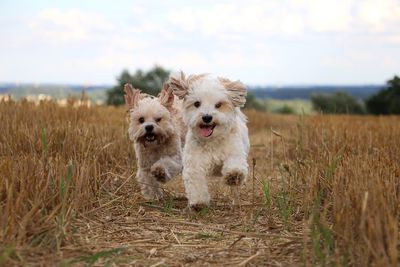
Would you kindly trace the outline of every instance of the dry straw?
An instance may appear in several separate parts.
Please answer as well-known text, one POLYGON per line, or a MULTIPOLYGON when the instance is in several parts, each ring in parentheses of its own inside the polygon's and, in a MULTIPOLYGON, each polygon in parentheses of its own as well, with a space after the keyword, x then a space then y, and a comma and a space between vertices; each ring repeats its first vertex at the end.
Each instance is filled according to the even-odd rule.
POLYGON ((399 258, 398 247, 399 241, 400 117, 313 116, 309 117, 281 116, 248 111, 252 147, 249 162, 253 169, 248 183, 237 193, 232 194, 217 177, 212 182, 213 206, 196 213, 187 211, 181 178, 164 187, 167 197, 161 202, 147 203, 141 198, 134 177, 134 154, 126 133, 127 127, 123 109, 111 107, 83 107, 71 103, 65 107, 46 101, 37 106, 25 101, 17 102, 0 102, 0 265, 43 266, 52 265, 179 266, 213 265, 218 266, 324 266, 396 266, 399 258), (237 201, 232 204, 233 197, 240 197, 237 201))

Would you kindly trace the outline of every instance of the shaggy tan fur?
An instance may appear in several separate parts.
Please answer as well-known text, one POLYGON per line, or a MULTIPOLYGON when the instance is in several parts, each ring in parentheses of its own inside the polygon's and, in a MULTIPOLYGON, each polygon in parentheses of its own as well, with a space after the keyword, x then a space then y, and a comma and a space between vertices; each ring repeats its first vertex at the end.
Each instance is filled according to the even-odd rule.
POLYGON ((125 94, 125 101, 130 114, 128 134, 130 138, 133 142, 137 160, 137 173, 136 177, 141 188, 142 195, 147 199, 157 199, 162 197, 163 193, 160 185, 167 182, 180 174, 182 169, 181 156, 182 144, 184 140, 185 133, 179 101, 175 101, 172 89, 165 84, 158 98, 141 93, 139 89, 133 88, 130 84, 126 84, 124 88, 125 94))
POLYGON ((191 75, 190 75, 186 78, 185 74, 181 71, 178 77, 171 76, 168 82, 168 83, 172 89, 173 88, 174 93, 179 99, 183 99, 189 92, 190 91, 193 84, 198 81, 207 76, 207 74, 191 75))
POLYGON ((195 208, 210 204, 210 197, 207 178, 213 173, 222 176, 225 183, 230 186, 238 186, 244 182, 248 173, 248 165, 247 161, 248 153, 250 147, 245 115, 241 112, 240 107, 246 103, 246 87, 239 81, 233 82, 224 78, 214 78, 203 75, 192 75, 187 77, 181 72, 179 76, 170 76, 169 83, 175 95, 183 99, 183 119, 188 128, 185 145, 183 151, 183 170, 182 174, 189 205, 195 208))
POLYGON ((218 79, 225 88, 226 89, 231 100, 233 104, 237 107, 242 107, 245 105, 247 93, 247 90, 244 84, 238 80, 239 81, 232 81, 226 78, 219 77, 218 79))

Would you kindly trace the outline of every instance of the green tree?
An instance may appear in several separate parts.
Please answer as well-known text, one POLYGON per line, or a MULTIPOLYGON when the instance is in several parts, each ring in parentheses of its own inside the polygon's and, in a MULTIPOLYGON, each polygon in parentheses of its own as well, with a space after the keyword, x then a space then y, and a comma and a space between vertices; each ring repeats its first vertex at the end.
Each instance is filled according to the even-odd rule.
POLYGON ((140 89, 143 92, 152 95, 157 95, 160 91, 164 82, 168 79, 169 75, 169 71, 159 66, 156 66, 147 72, 139 69, 132 75, 130 74, 128 70, 124 70, 118 78, 117 76, 117 85, 110 89, 107 93, 107 104, 114 105, 120 105, 124 103, 124 93, 123 88, 125 83, 131 83, 133 87, 140 89))
POLYGON ((248 92, 246 97, 246 101, 245 108, 248 109, 252 109, 260 111, 266 111, 266 106, 253 94, 249 92, 248 92))
POLYGON ((366 101, 366 105, 368 112, 378 115, 383 114, 381 115, 392 114, 400 114, 400 78, 397 76, 393 76, 395 77, 387 82, 387 87, 383 89, 376 94, 371 97, 366 101))
POLYGON ((352 96, 345 92, 338 92, 334 94, 321 94, 313 95, 311 98, 314 110, 329 114, 364 114, 364 109, 363 105, 359 102, 352 96))

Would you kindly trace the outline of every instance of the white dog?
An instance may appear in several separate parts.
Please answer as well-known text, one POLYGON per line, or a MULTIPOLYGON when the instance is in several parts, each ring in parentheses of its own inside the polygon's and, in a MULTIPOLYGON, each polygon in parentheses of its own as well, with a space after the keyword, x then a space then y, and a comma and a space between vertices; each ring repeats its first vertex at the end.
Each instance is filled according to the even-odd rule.
POLYGON ((243 83, 222 78, 211 78, 206 75, 193 75, 186 77, 182 71, 179 75, 170 77, 168 83, 171 87, 175 95, 184 100, 183 105, 183 119, 188 128, 185 145, 183 151, 183 178, 189 205, 197 209, 205 205, 209 205, 210 199, 207 183, 207 176, 213 174, 222 175, 226 184, 231 186, 242 184, 246 178, 248 171, 247 159, 249 148, 248 130, 246 124, 247 119, 240 109, 245 104, 247 91, 243 83))
POLYGON ((159 183, 165 183, 181 173, 182 169, 182 143, 185 133, 179 105, 175 103, 172 91, 166 84, 157 98, 140 93, 140 90, 133 88, 130 84, 126 84, 124 89, 125 91, 125 101, 128 107, 130 113, 129 136, 133 142, 137 160, 137 173, 136 177, 140 185, 143 196, 147 199, 158 199, 164 196, 159 183))

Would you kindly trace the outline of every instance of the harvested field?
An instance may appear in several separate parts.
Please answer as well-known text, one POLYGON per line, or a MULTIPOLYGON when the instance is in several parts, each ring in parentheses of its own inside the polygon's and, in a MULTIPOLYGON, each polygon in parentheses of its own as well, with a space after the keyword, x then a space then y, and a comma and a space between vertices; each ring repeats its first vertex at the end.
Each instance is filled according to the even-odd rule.
POLYGON ((214 266, 398 266, 399 258, 400 135, 400 117, 344 116, 305 116, 274 115, 247 110, 252 148, 249 158, 250 172, 246 185, 239 190, 227 188, 217 176, 211 182, 212 206, 197 213, 189 212, 186 208, 183 185, 180 177, 165 186, 167 197, 162 201, 149 203, 141 198, 135 179, 135 156, 127 135, 127 123, 124 109, 111 107, 59 106, 55 103, 46 101, 37 106, 27 102, 12 102, 0 102, 0 266, 214 266))

